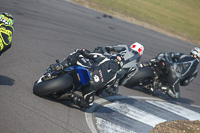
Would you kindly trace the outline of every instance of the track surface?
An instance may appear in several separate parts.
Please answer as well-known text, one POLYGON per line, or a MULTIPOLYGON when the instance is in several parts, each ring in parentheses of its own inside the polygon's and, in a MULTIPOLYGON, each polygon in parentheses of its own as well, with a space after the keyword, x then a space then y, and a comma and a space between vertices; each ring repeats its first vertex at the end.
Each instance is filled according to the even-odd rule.
POLYGON ((200 106, 193 106, 188 104, 178 103, 172 101, 168 101, 157 98, 148 97, 132 96, 111 96, 113 97, 108 97, 101 99, 96 100, 94 106, 88 110, 85 114, 87 123, 89 127, 93 133, 99 133, 97 132, 104 133, 148 133, 158 124, 164 122, 169 122, 175 120, 200 120, 200 106))
MULTIPOLYGON (((32 94, 32 89, 34 81, 38 79, 43 74, 45 70, 51 63, 55 63, 55 59, 62 59, 75 49, 80 48, 87 48, 92 51, 97 46, 104 46, 108 44, 119 44, 123 43, 130 44, 137 41, 145 45, 145 50, 143 60, 146 60, 151 58, 161 51, 170 52, 170 51, 188 53, 195 45, 173 38, 169 37, 145 28, 132 24, 126 22, 113 17, 107 17, 103 14, 62 0, 0 0, 0 12, 10 12, 15 18, 13 44, 12 48, 5 53, 0 58, 0 123, 0 132, 13 133, 40 133, 56 133, 54 132, 62 133, 71 132, 76 133, 83 132, 87 133, 91 132, 85 120, 84 112, 72 106, 68 102, 58 103, 51 100, 40 98, 32 94)), ((200 75, 188 86, 181 89, 181 99, 177 101, 189 104, 193 104, 200 105, 199 88, 200 75)), ((122 87, 121 86, 119 94, 122 95, 132 95, 153 97, 150 95, 145 93, 139 89, 133 89, 122 87)))

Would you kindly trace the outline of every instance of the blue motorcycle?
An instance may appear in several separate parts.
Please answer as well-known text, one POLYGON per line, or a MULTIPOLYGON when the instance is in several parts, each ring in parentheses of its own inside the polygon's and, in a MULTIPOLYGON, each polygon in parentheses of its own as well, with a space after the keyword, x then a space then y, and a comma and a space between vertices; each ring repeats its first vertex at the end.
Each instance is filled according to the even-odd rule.
POLYGON ((33 93, 38 96, 41 96, 54 95, 65 92, 69 92, 69 93, 77 91, 80 88, 85 85, 90 81, 91 77, 89 70, 88 70, 85 68, 84 67, 75 65, 67 68, 61 71, 53 71, 49 68, 41 77, 41 78, 34 83, 33 89, 33 93))

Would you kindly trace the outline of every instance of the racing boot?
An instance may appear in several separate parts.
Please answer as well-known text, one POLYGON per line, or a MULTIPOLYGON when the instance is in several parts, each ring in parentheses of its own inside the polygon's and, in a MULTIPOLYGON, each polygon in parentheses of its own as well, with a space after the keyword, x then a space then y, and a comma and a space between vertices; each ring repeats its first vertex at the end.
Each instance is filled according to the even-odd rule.
POLYGON ((100 89, 96 91, 95 95, 101 97, 104 90, 102 89, 100 89))
POLYGON ((110 96, 116 95, 118 93, 119 87, 118 86, 116 87, 110 87, 105 90, 110 96))
POLYGON ((89 108, 90 107, 86 101, 85 101, 83 97, 76 96, 74 93, 66 93, 62 95, 58 98, 56 99, 61 100, 68 100, 72 102, 73 104, 77 105, 82 108, 85 109, 89 108))
POLYGON ((153 86, 151 90, 152 91, 156 92, 155 91, 162 88, 162 84, 158 82, 155 81, 153 82, 153 86))
POLYGON ((72 102, 76 105, 77 105, 83 109, 87 109, 90 108, 89 104, 85 101, 83 97, 81 97, 75 96, 74 93, 71 97, 72 102))
POLYGON ((168 89, 167 93, 169 97, 171 97, 173 99, 178 99, 180 96, 179 86, 177 83, 175 86, 171 86, 170 89, 168 89))
POLYGON ((119 80, 118 78, 113 86, 109 86, 108 84, 108 87, 105 91, 111 96, 116 95, 117 94, 119 89, 118 84, 119 84, 119 80))

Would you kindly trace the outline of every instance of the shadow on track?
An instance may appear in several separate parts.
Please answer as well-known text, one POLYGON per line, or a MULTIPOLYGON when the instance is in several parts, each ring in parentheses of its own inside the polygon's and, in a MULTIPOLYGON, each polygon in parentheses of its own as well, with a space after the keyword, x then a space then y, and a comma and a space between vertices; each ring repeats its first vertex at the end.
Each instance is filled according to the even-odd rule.
POLYGON ((174 102, 178 103, 189 104, 191 104, 195 102, 189 99, 180 97, 179 99, 174 99, 170 98, 167 94, 163 94, 161 90, 158 90, 154 92, 150 91, 152 90, 147 90, 140 87, 132 87, 128 89, 132 89, 143 92, 146 94, 151 95, 154 97, 156 97, 166 101, 174 102))
MULTIPOLYGON (((165 94, 164 94, 160 91, 159 90, 155 92, 149 91, 151 90, 146 90, 140 87, 131 87, 133 88, 129 88, 127 89, 132 89, 143 92, 146 94, 150 95, 156 98, 159 98, 167 102, 172 102, 176 104, 180 103, 181 104, 192 104, 193 102, 192 100, 184 98, 174 99, 173 99, 169 97, 165 94)), ((67 100, 57 100, 55 97, 51 96, 47 96, 43 97, 40 97, 46 99, 46 100, 50 100, 50 101, 59 103, 71 108, 76 109, 77 109, 84 112, 91 113, 96 110, 92 107, 89 109, 83 109, 73 104, 71 101, 67 100)), ((106 92, 103 92, 101 96, 94 96, 97 97, 110 101, 108 102, 114 102, 114 100, 109 100, 108 98, 113 96, 108 95, 106 92)), ((99 105, 99 104, 94 102, 95 108, 103 107, 103 105, 99 105)), ((116 96, 122 96, 124 95, 116 94, 118 95, 113 95, 116 96)), ((111 111, 110 113, 112 113, 111 111)))
POLYGON ((85 111, 88 109, 83 109, 77 106, 70 101, 68 100, 58 100, 54 97, 51 95, 49 96, 42 96, 41 98, 45 99, 50 101, 59 103, 71 108, 76 109, 77 109, 84 112, 85 111))
POLYGON ((15 82, 15 80, 11 78, 6 76, 0 75, 0 85, 2 85, 13 86, 15 82))
MULTIPOLYGON (((143 92, 146 94, 153 96, 153 98, 158 98, 165 101, 166 102, 171 103, 177 105, 190 105, 194 102, 192 100, 184 98, 174 99, 173 99, 169 97, 165 94, 164 95, 161 91, 153 92, 149 90, 144 90, 143 88, 139 87, 132 87, 134 88, 129 88, 127 89, 132 89, 143 92)), ((110 116, 107 114, 111 114, 116 111, 114 111, 104 106, 107 102, 104 102, 100 104, 98 103, 94 103, 94 107, 92 107, 85 112, 89 113, 93 113, 97 111, 98 109, 98 113, 102 113, 108 117, 110 116)), ((111 102, 111 103, 113 102, 120 99, 120 100, 121 104, 123 100, 119 98, 122 97, 126 97, 125 98, 125 99, 129 99, 128 101, 132 103, 139 101, 136 99, 131 98, 127 97, 123 96, 125 95, 119 95, 121 94, 113 95, 119 97, 116 99, 112 99, 111 97, 113 96, 109 96, 107 93, 103 92, 102 96, 100 98, 104 99, 108 101, 108 103, 111 102)))
MULTIPOLYGON (((137 87, 126 88, 129 89, 135 89, 133 90, 139 91, 152 96, 155 98, 158 98, 170 103, 178 104, 182 104, 186 105, 185 104, 191 105, 191 104, 195 102, 189 99, 180 97, 179 99, 174 99, 170 98, 167 94, 162 94, 164 93, 160 90, 158 90, 154 92, 150 91, 152 90, 147 90, 140 87, 135 86, 137 87)), ((111 96, 109 96, 105 91, 104 93, 103 91, 102 96, 95 96, 106 100, 108 100, 109 102, 113 102, 116 100, 109 100, 110 97, 113 97, 111 96)), ((89 113, 91 113, 99 108, 103 107, 103 105, 98 105, 100 104, 95 103, 95 108, 97 109, 92 108, 94 109, 90 109, 86 111, 89 113)), ((120 98, 120 96, 124 97, 124 95, 118 94, 113 96, 119 96, 120 98)), ((134 99, 130 99, 133 100, 134 102, 134 99)), ((109 112, 112 113, 112 112, 113 111, 109 112)))

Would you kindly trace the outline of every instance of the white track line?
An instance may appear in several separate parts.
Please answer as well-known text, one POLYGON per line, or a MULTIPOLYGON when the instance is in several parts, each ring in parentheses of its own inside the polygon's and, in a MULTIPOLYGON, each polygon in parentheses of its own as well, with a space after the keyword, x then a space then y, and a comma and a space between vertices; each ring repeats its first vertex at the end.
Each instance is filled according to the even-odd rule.
POLYGON ((137 133, 135 132, 120 126, 108 121, 97 117, 96 120, 97 118, 97 126, 101 133, 137 133))
POLYGON ((151 126, 154 127, 158 124, 167 121, 154 115, 150 114, 149 113, 134 107, 124 103, 114 102, 116 103, 109 104, 104 107, 107 107, 119 113, 131 118, 132 119, 136 120, 151 126))
POLYGON ((183 107, 179 105, 174 104, 166 102, 154 101, 147 100, 145 101, 156 106, 160 108, 164 109, 177 115, 181 116, 190 120, 200 120, 200 114, 196 112, 183 107))
POLYGON ((114 100, 112 101, 116 100, 125 99, 129 98, 134 99, 150 100, 154 100, 163 101, 163 100, 156 98, 147 97, 133 96, 110 96, 112 97, 107 97, 107 101, 106 99, 99 98, 101 99, 95 100, 95 101, 94 105, 88 110, 87 111, 86 113, 85 111, 85 117, 87 124, 90 129, 92 133, 98 133, 98 132, 95 125, 94 124, 93 120, 93 116, 92 114, 95 109, 100 105, 104 103, 111 101, 109 100, 114 100))
MULTIPOLYGON (((200 120, 200 114, 196 112, 175 104, 169 103, 161 99, 157 98, 146 97, 134 96, 111 96, 113 97, 108 97, 105 99, 99 98, 101 99, 95 100, 94 106, 89 109, 86 113, 85 111, 85 117, 87 124, 90 129, 92 133, 98 133, 95 122, 93 122, 93 113, 98 106, 103 104, 108 103, 111 101, 119 100, 121 99, 125 99, 129 98, 139 100, 146 100, 147 102, 164 109, 169 111, 173 113, 188 119, 191 120, 200 120)), ((99 120, 99 121, 106 122, 106 120, 100 120, 102 118, 97 118, 99 117, 95 118, 99 120)), ((192 105, 190 105, 196 107, 200 107, 200 106, 192 105)), ((153 122, 155 123, 151 125, 155 125, 156 122, 153 122)), ((139 110, 136 111, 139 113, 139 110)), ((125 129, 120 129, 123 130, 127 130, 125 129)), ((115 126, 117 125, 112 124, 115 126)), ((103 132, 106 133, 107 131, 103 132)), ((134 110, 133 107, 132 109, 134 110)), ((160 120, 162 121, 161 118, 160 120)), ((107 123, 109 123, 108 121, 107 123)))

